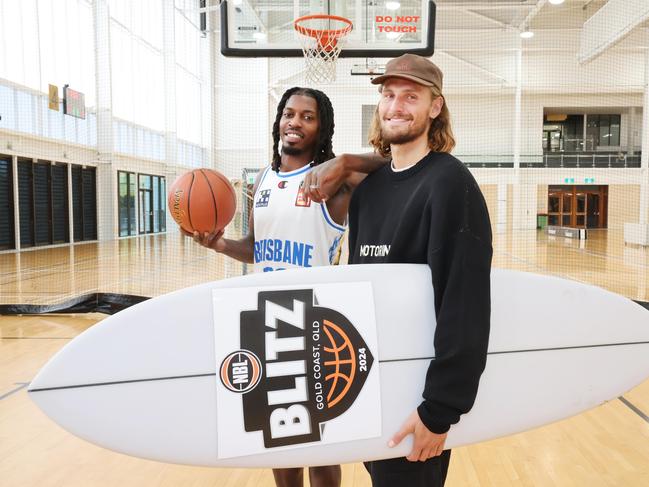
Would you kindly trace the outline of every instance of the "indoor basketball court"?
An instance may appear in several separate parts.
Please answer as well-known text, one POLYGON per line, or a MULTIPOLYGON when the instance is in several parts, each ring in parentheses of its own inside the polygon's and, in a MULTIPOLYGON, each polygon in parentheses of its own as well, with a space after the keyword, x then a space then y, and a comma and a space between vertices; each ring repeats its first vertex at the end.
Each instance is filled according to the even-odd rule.
MULTIPOLYGON (((203 169, 219 171, 205 177, 211 193, 234 190, 231 222, 225 228, 225 237, 238 240, 248 234, 255 179, 273 160, 273 125, 283 92, 294 86, 317 88, 328 96, 334 109, 333 149, 336 155, 372 152, 368 137, 379 94, 371 80, 384 73, 388 60, 410 52, 430 58, 444 73, 444 93, 457 143, 452 154, 466 165, 480 186, 489 210, 493 234, 493 268, 527 272, 596 286, 649 307, 649 9, 646 0, 65 0, 53 2, 0 0, 0 401, 0 486, 274 486, 273 473, 267 468, 206 468, 150 461, 110 451, 76 437, 49 419, 27 395, 29 384, 52 357, 76 337, 111 315, 153 298, 188 287, 253 273, 253 266, 205 249, 179 231, 181 212, 198 225, 199 217, 172 202, 179 188, 188 193, 203 169)), ((649 486, 649 380, 630 391, 582 414, 519 434, 454 449, 446 486, 540 486, 649 486)), ((362 463, 342 464, 342 487, 368 487, 372 483, 362 463)), ((558 320, 565 308, 540 297, 532 309, 558 320)), ((224 221, 210 213, 207 224, 217 231, 224 221)), ((347 250, 343 244, 341 264, 347 263, 347 250)))

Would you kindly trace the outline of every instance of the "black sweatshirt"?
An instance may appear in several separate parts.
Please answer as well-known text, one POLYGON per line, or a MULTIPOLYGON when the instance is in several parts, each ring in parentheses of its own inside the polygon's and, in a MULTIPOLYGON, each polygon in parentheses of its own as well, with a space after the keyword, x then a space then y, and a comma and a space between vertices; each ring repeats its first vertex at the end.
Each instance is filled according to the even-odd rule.
POLYGON ((349 246, 350 264, 381 263, 417 263, 428 264, 432 272, 437 322, 434 341, 436 355, 427 372, 422 404, 417 408, 421 421, 434 433, 444 433, 474 406, 479 380, 485 366, 490 324, 490 270, 492 254, 491 228, 487 207, 477 183, 465 165, 449 154, 431 152, 414 166, 402 172, 394 172, 390 163, 368 176, 355 190, 349 208, 349 246))

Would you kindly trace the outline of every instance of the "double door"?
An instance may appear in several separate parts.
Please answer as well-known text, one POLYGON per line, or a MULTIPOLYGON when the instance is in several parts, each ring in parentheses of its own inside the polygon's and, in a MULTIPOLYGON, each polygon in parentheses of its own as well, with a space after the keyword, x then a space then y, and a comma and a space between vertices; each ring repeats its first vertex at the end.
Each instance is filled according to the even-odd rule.
POLYGON ((548 224, 553 225, 580 228, 607 228, 607 208, 608 186, 550 186, 548 193, 548 224))

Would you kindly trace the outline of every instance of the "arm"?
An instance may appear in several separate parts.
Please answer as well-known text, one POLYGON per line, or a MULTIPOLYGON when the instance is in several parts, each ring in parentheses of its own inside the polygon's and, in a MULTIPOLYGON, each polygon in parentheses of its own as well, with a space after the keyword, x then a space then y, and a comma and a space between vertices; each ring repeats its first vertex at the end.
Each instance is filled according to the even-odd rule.
POLYGON ((433 277, 437 323, 434 341, 436 357, 429 366, 423 396, 424 400, 417 410, 421 420, 431 432, 444 433, 472 408, 476 396, 480 377, 485 367, 490 325, 491 300, 490 291, 490 274, 492 253, 490 221, 484 199, 475 181, 471 178, 454 191, 449 200, 449 208, 456 208, 445 222, 446 231, 440 232, 440 226, 431 225, 431 231, 428 261, 433 277), (445 234, 441 241, 433 236, 433 232, 445 234))
POLYGON ((237 240, 227 239, 223 238, 224 230, 221 230, 215 233, 202 233, 196 232, 192 235, 183 231, 184 235, 192 236, 196 242, 205 247, 224 254, 241 262, 250 263, 254 263, 254 198, 264 170, 262 170, 257 175, 253 188, 253 206, 249 217, 248 234, 241 239, 237 240))
POLYGON ((340 189, 351 191, 363 180, 366 175, 371 173, 383 166, 388 160, 375 153, 367 153, 365 154, 343 154, 317 166, 306 176, 305 183, 306 195, 316 202, 323 202, 337 194, 340 189))
POLYGON ((466 181, 464 185, 452 189, 445 206, 436 201, 431 217, 428 258, 433 278, 437 323, 434 340, 436 355, 427 372, 422 402, 391 441, 390 446, 397 444, 410 433, 414 434, 413 448, 407 458, 411 461, 422 461, 441 454, 450 425, 458 422, 461 414, 468 412, 475 401, 480 377, 485 367, 490 324, 490 270, 492 253, 490 221, 484 200, 475 181, 466 181), (442 214, 455 207, 452 215, 442 214))

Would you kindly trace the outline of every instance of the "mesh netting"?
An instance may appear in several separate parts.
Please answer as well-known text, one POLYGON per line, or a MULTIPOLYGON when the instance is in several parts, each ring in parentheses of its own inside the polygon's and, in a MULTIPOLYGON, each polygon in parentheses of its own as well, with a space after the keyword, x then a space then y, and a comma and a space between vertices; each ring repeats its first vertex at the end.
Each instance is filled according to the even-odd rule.
POLYGON ((339 56, 346 37, 352 29, 352 23, 345 18, 322 14, 324 15, 313 15, 302 17, 296 20, 294 24, 304 54, 306 65, 306 82, 312 84, 330 83, 336 80, 336 62, 339 56))

